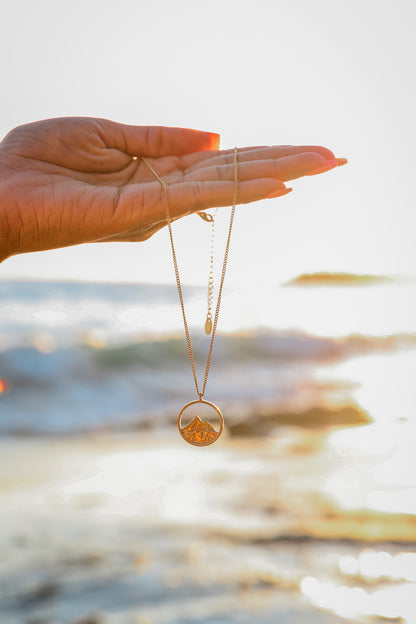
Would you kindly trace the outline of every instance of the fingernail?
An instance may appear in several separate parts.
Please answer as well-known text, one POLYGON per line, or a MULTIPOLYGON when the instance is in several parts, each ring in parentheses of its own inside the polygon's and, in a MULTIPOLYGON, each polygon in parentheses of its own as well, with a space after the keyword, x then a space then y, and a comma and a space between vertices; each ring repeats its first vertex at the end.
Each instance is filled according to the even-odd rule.
POLYGON ((320 174, 330 170, 338 166, 337 160, 333 159, 328 161, 324 164, 318 167, 311 170, 304 175, 309 176, 320 174))
POLYGON ((216 133, 210 132, 210 137, 211 143, 210 147, 212 150, 219 149, 220 143, 220 135, 216 133))
POLYGON ((345 158, 336 158, 335 160, 337 161, 338 165, 338 166, 342 166, 348 163, 348 160, 345 158))
POLYGON ((267 198, 275 198, 283 196, 289 193, 294 189, 290 188, 283 188, 285 189, 280 189, 271 193, 270 194, 265 197, 267 198))

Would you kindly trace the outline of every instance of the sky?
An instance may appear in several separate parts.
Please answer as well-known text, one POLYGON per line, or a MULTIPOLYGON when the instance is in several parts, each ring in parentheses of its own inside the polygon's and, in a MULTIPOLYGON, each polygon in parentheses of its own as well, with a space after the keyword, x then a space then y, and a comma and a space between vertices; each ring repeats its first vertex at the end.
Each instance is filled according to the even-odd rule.
MULTIPOLYGON (((254 203, 238 209, 231 247, 227 282, 232 285, 277 284, 300 273, 323 271, 387 274, 416 274, 414 180, 416 41, 414 35, 416 8, 415 0, 255 0, 151 0, 79 0, 57 2, 53 0, 3 0, 0 27, 1 75, 0 137, 17 125, 45 118, 76 115, 102 117, 129 124, 179 126, 219 132, 222 148, 264 144, 307 144, 328 146, 339 157, 348 157, 349 165, 319 176, 293 182, 294 192, 283 198, 254 203)), ((166 228, 144 243, 86 245, 14 257, 0 265, 0 277, 112 280, 173 283, 173 271, 166 228)), ((183 283, 207 283, 209 226, 193 215, 174 225, 183 283)), ((219 244, 226 229, 227 210, 220 210, 217 227, 219 244)))

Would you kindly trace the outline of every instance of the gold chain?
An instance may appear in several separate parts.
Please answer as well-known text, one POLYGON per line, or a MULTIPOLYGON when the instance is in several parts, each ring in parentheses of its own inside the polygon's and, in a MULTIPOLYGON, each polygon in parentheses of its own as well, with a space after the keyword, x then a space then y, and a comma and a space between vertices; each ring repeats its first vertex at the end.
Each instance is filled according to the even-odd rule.
POLYGON ((214 290, 214 278, 213 274, 214 262, 214 249, 215 227, 215 220, 213 216, 211 223, 210 250, 209 277, 208 281, 207 304, 207 315, 205 325, 205 332, 208 336, 212 330, 212 306, 214 290))
POLYGON ((215 219, 218 209, 215 209, 214 215, 203 212, 196 212, 200 217, 211 224, 210 249, 209 276, 208 280, 207 301, 207 312, 205 324, 205 332, 208 336, 212 330, 212 307, 214 288, 214 278, 213 274, 214 262, 214 250, 215 228, 215 219))
POLYGON ((178 292, 181 308, 190 362, 197 394, 201 401, 205 393, 211 361, 214 341, 215 337, 221 302, 223 286, 227 265, 231 235, 238 195, 238 150, 236 146, 234 149, 234 184, 233 201, 223 263, 216 307, 212 329, 212 333, 207 360, 202 391, 199 390, 198 382, 194 358, 186 316, 181 283, 174 243, 169 208, 166 183, 159 176, 145 157, 141 157, 143 161, 161 185, 165 211, 171 245, 173 262, 178 292))
POLYGON ((218 210, 216 207, 214 215, 201 211, 195 213, 205 221, 211 224, 210 249, 209 277, 208 281, 207 302, 207 314, 205 324, 205 332, 208 336, 212 330, 212 305, 214 289, 214 279, 213 275, 214 259, 214 249, 215 227, 215 218, 218 210))

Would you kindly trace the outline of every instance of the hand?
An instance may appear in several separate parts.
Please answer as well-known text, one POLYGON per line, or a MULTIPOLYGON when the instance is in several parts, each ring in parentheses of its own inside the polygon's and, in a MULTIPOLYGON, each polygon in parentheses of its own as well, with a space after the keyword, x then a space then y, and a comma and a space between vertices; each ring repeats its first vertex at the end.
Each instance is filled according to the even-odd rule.
MULTIPOLYGON (((0 260, 14 254, 48 249, 96 241, 143 241, 166 225, 165 214, 160 185, 140 157, 145 156, 168 187, 169 207, 172 220, 204 209, 231 204, 234 190, 233 150, 218 151, 219 138, 217 134, 187 129, 122 125, 108 120, 87 118, 64 118, 41 121, 18 127, 10 132, 0 144, 0 219, 5 226, 0 244, 0 260)), ((246 203, 272 196, 280 196, 288 192, 283 182, 305 175, 319 173, 344 163, 345 159, 335 159, 332 152, 322 147, 283 146, 238 148, 238 203, 246 203)))

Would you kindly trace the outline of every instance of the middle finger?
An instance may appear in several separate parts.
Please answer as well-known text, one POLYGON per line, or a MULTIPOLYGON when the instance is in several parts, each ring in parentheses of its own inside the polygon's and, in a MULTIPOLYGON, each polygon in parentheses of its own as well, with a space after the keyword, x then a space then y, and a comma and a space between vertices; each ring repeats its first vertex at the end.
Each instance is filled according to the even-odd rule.
MULTIPOLYGON (((329 162, 319 154, 314 152, 303 152, 294 155, 278 158, 259 159, 253 158, 247 160, 248 154, 245 153, 242 159, 239 153, 238 162, 238 176, 239 180, 244 181, 262 178, 274 178, 283 181, 292 180, 301 177, 329 162)), ((192 168, 189 172, 185 174, 186 181, 205 181, 224 180, 228 181, 234 179, 234 167, 233 163, 224 163, 212 164, 212 162, 207 162, 205 167, 192 168)))
MULTIPOLYGON (((307 152, 312 152, 321 156, 326 161, 336 158, 332 151, 326 148, 319 146, 301 146, 283 145, 281 146, 260 146, 254 147, 238 148, 238 158, 239 162, 246 162, 252 160, 278 159, 307 152)), ((192 170, 209 166, 229 164, 233 162, 234 156, 234 149, 207 152, 193 153, 182 157, 183 170, 186 174, 192 170)))

